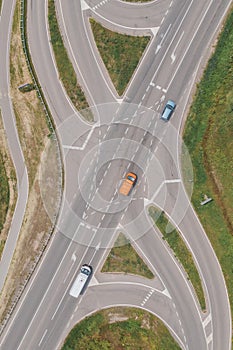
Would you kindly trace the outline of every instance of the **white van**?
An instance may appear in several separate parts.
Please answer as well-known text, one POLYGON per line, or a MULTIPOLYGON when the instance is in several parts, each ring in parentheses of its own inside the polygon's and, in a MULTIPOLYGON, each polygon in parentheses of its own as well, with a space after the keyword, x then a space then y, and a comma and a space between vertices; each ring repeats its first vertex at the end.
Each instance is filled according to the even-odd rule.
POLYGON ((84 292, 84 288, 88 281, 91 276, 92 272, 92 267, 89 265, 83 264, 85 265, 82 265, 81 269, 70 290, 69 293, 72 296, 76 298, 81 294, 84 292))

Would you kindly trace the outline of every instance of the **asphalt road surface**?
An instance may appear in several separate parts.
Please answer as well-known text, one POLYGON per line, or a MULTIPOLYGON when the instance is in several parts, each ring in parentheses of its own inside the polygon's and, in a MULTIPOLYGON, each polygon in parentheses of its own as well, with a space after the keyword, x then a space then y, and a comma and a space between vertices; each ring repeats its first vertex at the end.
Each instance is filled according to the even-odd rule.
POLYGON ((186 106, 198 71, 229 6, 230 1, 158 1, 137 5, 114 1, 72 1, 66 2, 57 1, 56 5, 60 26, 67 49, 77 74, 90 103, 95 117, 95 123, 91 125, 84 121, 72 106, 59 80, 49 40, 46 5, 40 1, 28 1, 28 33, 32 59, 47 101, 53 115, 62 145, 65 174, 64 198, 57 229, 42 260, 1 337, 0 349, 58 349, 68 332, 77 321, 96 310, 113 305, 130 305, 143 308, 157 315, 163 320, 183 349, 230 349, 231 319, 228 296, 222 272, 213 250, 193 209, 184 187, 179 161, 182 144, 179 133, 186 106), (123 97, 118 96, 97 53, 88 23, 89 14, 114 30, 131 34, 151 34, 151 41, 123 97), (158 229, 153 227, 147 209, 153 204, 165 211, 174 225, 178 227, 192 253, 201 277, 206 296, 207 311, 202 314, 192 288, 182 268, 164 242, 158 229), (155 279, 151 281, 135 276, 102 276, 99 272, 108 252, 119 232, 124 232, 138 252, 154 273, 155 279), (83 262, 93 265, 94 275, 84 295, 76 299, 69 296, 69 290, 83 262), (135 171, 138 175, 138 183, 128 199, 118 195, 119 186, 127 171, 135 171), (173 98, 178 104, 170 123, 164 123, 158 118, 167 98, 173 98))
POLYGON ((14 113, 10 96, 9 73, 9 53, 11 33, 11 26, 13 17, 14 1, 4 2, 3 0, 0 22, 0 40, 1 44, 0 67, 0 102, 1 114, 5 131, 7 136, 7 140, 10 153, 15 169, 17 184, 17 190, 18 196, 10 229, 8 233, 8 238, 5 244, 5 248, 1 257, 0 270, 0 291, 4 284, 16 244, 17 240, 23 220, 24 214, 26 208, 28 195, 28 178, 27 169, 24 162, 24 158, 18 136, 17 131, 14 113))

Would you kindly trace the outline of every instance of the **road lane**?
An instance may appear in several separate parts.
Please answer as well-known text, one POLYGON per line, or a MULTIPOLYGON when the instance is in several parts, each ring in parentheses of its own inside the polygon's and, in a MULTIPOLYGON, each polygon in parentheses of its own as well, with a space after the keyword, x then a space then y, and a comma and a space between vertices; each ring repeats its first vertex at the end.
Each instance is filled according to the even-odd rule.
MULTIPOLYGON (((156 109, 162 108, 166 93, 177 98, 183 91, 185 87, 180 81, 180 69, 178 69, 168 92, 166 90, 166 85, 162 84, 157 87, 156 82, 152 79, 156 71, 156 81, 160 77, 165 77, 160 81, 166 82, 168 78, 173 77, 172 61, 179 67, 177 52, 178 48, 180 57, 185 54, 187 61, 187 70, 190 66, 190 75, 186 76, 187 81, 192 74, 193 68, 192 56, 188 57, 189 50, 199 47, 201 54, 205 49, 204 44, 200 41, 198 47, 196 41, 196 37, 188 51, 184 40, 189 22, 187 17, 187 22, 183 22, 185 12, 192 20, 192 16, 189 10, 194 3, 196 10, 204 14, 207 7, 213 2, 213 6, 208 13, 208 18, 210 22, 206 21, 206 27, 215 30, 224 11, 229 2, 225 1, 220 6, 218 1, 202 4, 195 2, 186 2, 180 15, 173 18, 175 12, 171 12, 164 20, 158 36, 151 47, 142 67, 138 72, 127 92, 127 96, 136 102, 146 104, 150 106, 158 102, 156 109), (161 40, 159 35, 167 33, 160 49, 155 55, 156 50, 161 40), (170 31, 171 18, 173 25, 173 31, 170 31), (168 55, 171 62, 169 67, 167 64, 168 55), (171 45, 166 46, 169 41, 171 45), (182 26, 185 23, 186 28, 182 26), (175 61, 171 60, 175 57, 175 61)), ((188 288, 180 270, 174 263, 170 255, 161 245, 163 242, 159 238, 157 242, 155 238, 152 234, 139 239, 140 245, 147 256, 151 258, 157 269, 159 265, 159 272, 169 287, 168 289, 172 296, 182 324, 189 349, 206 348, 205 341, 206 334, 204 332, 198 311, 192 296, 192 291, 188 288), (175 275, 180 283, 176 283, 175 275), (183 304, 184 299, 187 302, 183 304)), ((211 303, 218 303, 218 308, 211 308, 212 313, 214 312, 213 317, 217 320, 213 321, 215 336, 214 340, 217 350, 220 343, 222 349, 228 349, 229 347, 227 334, 232 333, 229 329, 230 319, 226 317, 223 327, 219 324, 220 308, 226 311, 226 316, 229 308, 225 287, 221 272, 217 264, 215 257, 208 244, 206 239, 205 246, 211 257, 215 262, 215 268, 210 280, 206 275, 209 271, 203 268, 206 262, 206 257, 203 255, 202 246, 197 245, 198 238, 203 234, 201 228, 193 242, 194 248, 201 250, 199 263, 201 267, 202 275, 207 284, 207 288, 212 288, 211 303), (214 288, 215 284, 215 272, 218 276, 219 282, 218 290, 214 288), (226 340, 222 345, 222 339, 226 340)), ((67 286, 71 281, 71 277, 66 279, 67 285, 63 286, 59 289, 58 277, 65 279, 65 273, 67 273, 67 266, 70 266, 71 260, 73 255, 73 251, 71 256, 64 260, 64 266, 61 270, 61 274, 58 275, 50 293, 54 295, 54 303, 50 301, 51 310, 47 311, 47 303, 42 303, 35 318, 43 314, 44 320, 43 324, 33 323, 26 334, 24 339, 21 334, 25 334, 25 329, 33 318, 33 307, 32 314, 29 314, 23 318, 23 306, 20 311, 23 319, 22 328, 17 328, 17 333, 15 346, 19 346, 19 342, 32 346, 34 340, 42 346, 48 336, 50 344, 55 344, 56 340, 54 337, 49 337, 49 330, 51 318, 49 317, 53 308, 52 317, 59 304, 59 298, 63 296, 67 286), (48 313, 44 314, 45 310, 48 313)), ((57 106, 52 110, 57 113, 57 120, 59 123, 62 119, 60 113, 68 117, 67 101, 63 100, 64 104, 59 105, 57 101, 59 94, 62 96, 63 91, 58 85, 58 91, 53 92, 54 87, 52 83, 57 80, 56 76, 50 76, 51 80, 46 87, 47 78, 42 70, 43 62, 38 59, 35 61, 41 80, 46 88, 46 92, 50 98, 51 105, 57 106)), ((57 330, 61 330, 64 324, 63 321, 71 318, 74 308, 65 296, 61 304, 61 308, 63 304, 68 306, 61 313, 56 311, 55 316, 58 325, 53 330, 55 335, 57 330)), ((43 5, 41 5, 42 11, 34 12, 32 17, 31 28, 36 24, 35 28, 43 33, 44 27, 39 25, 40 21, 35 17, 43 18, 43 5)), ((91 247, 87 252, 87 258, 92 259, 94 252, 93 265, 101 260, 103 253, 100 249, 95 253, 91 247)), ((44 280, 44 291, 50 282, 50 278, 46 275, 46 265, 42 265, 41 269, 44 280)), ((103 216, 102 226, 108 226, 112 219, 111 217, 103 216)), ((47 46, 46 33, 43 34, 39 41, 40 47, 43 48, 44 42, 47 46)), ((186 216, 187 223, 183 230, 189 229, 189 215, 192 220, 193 213, 189 213, 186 216)), ((78 248, 77 253, 78 258, 76 267, 80 266, 82 257, 79 253, 82 248, 78 248)), ((98 100, 105 101, 106 96, 101 96, 101 89, 96 94, 98 100)), ((212 37, 212 33, 206 28, 205 41, 212 37)), ((92 86, 93 80, 88 78, 89 74, 86 74, 86 84, 92 86)), ((34 284, 39 288, 38 295, 38 300, 42 300, 40 286, 37 285, 37 279, 34 284)), ((170 176, 171 172, 171 167, 167 166, 165 170, 165 175, 170 176)), ((7 336, 5 344, 11 344, 12 339, 7 336)), ((51 64, 51 58, 47 55, 45 62, 51 64)), ((174 189, 169 189, 169 195, 174 197, 174 189)), ((200 16, 199 20, 195 23, 197 29, 200 22, 203 17, 200 16)), ((176 111, 174 119, 179 121, 179 117, 176 111)), ((140 160, 140 154, 133 160, 136 162, 140 160)), ((113 188, 105 184, 106 188, 106 192, 113 188)), ((34 30, 32 37, 34 40, 37 36, 34 30)), ((87 68, 83 65, 84 72, 90 68, 87 64, 87 68)), ((124 303, 125 295, 122 295, 121 303, 124 303)), ((212 346, 211 337, 207 336, 210 341, 209 346, 212 346)), ((52 245, 49 252, 55 252, 52 245)), ((53 253, 50 258, 49 262, 53 261, 53 253)), ((37 51, 34 48, 33 58, 37 51)), ((36 302, 34 299, 32 304, 36 306, 36 302)), ((27 303, 31 306, 32 299, 27 303)), ((74 184, 75 180, 71 180, 71 184, 74 184)), ((67 170, 71 167, 68 163, 67 170)), ((140 136, 136 132, 135 137, 140 136)), ((115 173, 119 175, 119 169, 115 173)), ((80 307, 86 307, 84 303, 80 307)), ((195 219, 193 224, 197 225, 195 219)), ((85 56, 82 58, 85 63, 85 56)), ((95 243, 98 245, 98 238, 95 243)), ((164 130, 168 129, 164 125, 164 130)), ((173 11, 177 10, 174 6, 173 11)), ((177 311, 173 310, 174 314, 177 311)))
POLYGON ((27 202, 29 184, 27 170, 17 131, 16 122, 11 99, 10 88, 9 62, 11 30, 15 1, 3 1, 2 5, 0 21, 0 41, 1 45, 0 66, 0 102, 1 114, 10 154, 15 168, 17 184, 17 199, 11 225, 1 259, 0 272, 0 290, 2 290, 14 251, 23 220, 27 202))

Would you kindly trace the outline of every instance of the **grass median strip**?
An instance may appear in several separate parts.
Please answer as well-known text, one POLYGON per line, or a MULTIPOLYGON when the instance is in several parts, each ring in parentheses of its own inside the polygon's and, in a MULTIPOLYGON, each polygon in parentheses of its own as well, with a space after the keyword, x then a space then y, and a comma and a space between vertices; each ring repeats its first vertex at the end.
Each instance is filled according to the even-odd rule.
POLYGON ((122 233, 120 233, 115 243, 115 246, 111 250, 106 260, 101 272, 115 272, 133 274, 140 275, 147 278, 151 279, 155 276, 153 274, 134 249, 130 243, 122 233))
POLYGON ((153 315, 145 311, 134 308, 119 307, 104 310, 94 314, 84 319, 72 329, 65 341, 62 350, 91 350, 95 349, 102 350, 122 349, 147 350, 154 350, 158 349, 165 350, 178 350, 180 348, 162 322, 162 321, 153 315))
POLYGON ((104 27, 93 19, 91 17, 90 22, 92 30, 96 44, 102 59, 109 73, 111 79, 119 95, 122 95, 134 72, 142 56, 144 51, 150 40, 150 36, 144 36, 144 37, 125 35, 114 32, 104 27))
POLYGON ((13 164, 11 158, 3 125, 1 111, 0 112, 0 205, 1 203, 0 210, 0 259, 2 254, 8 234, 14 209, 15 207, 17 190, 16 189, 16 177, 13 164))
POLYGON ((232 184, 233 168, 233 58, 232 54, 233 50, 233 6, 230 11, 222 32, 218 40, 215 51, 209 62, 202 79, 198 86, 195 97, 186 122, 184 133, 184 140, 191 156, 194 172, 194 187, 192 199, 192 203, 209 238, 221 265, 226 280, 232 313, 233 311, 233 206, 233 188, 232 184), (201 207, 200 202, 205 194, 214 199, 212 203, 201 207))
POLYGON ((190 252, 183 240, 180 236, 180 233, 174 228, 171 233, 166 233, 166 228, 168 224, 172 228, 171 224, 163 212, 161 212, 156 208, 152 206, 149 209, 149 213, 153 220, 156 225, 159 229, 163 235, 163 237, 167 242, 174 253, 176 257, 183 266, 186 272, 189 279, 193 286, 199 301, 202 310, 205 310, 206 306, 205 303, 205 299, 200 277, 190 252))
POLYGON ((6 172, 2 151, 0 153, 0 205, 1 203, 0 210, 0 258, 1 256, 5 242, 5 236, 3 239, 2 234, 2 230, 4 226, 8 209, 9 203, 9 189, 8 178, 6 172))
MULTIPOLYGON (((56 16, 55 4, 54 0, 48 0, 48 17, 51 41, 60 78, 67 93, 73 104, 78 111, 80 111, 89 107, 83 91, 79 84, 78 85, 76 74, 73 67, 68 55, 67 51, 64 45, 63 41, 56 16)), ((93 117, 91 113, 89 113, 85 115, 88 116, 88 121, 93 121, 93 117)))
POLYGON ((7 212, 9 203, 9 189, 8 178, 6 172, 3 155, 1 150, 0 155, 0 201, 1 205, 0 210, 0 231, 2 230, 6 217, 7 212))

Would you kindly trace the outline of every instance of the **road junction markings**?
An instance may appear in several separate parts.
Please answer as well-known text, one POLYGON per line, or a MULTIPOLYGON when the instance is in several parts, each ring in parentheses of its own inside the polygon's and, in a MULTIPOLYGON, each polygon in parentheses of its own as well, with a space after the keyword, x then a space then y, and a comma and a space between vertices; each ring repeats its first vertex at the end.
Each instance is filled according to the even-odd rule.
MULTIPOLYGON (((137 217, 132 216, 133 225, 128 221, 126 230, 136 225, 141 229, 139 235, 143 236, 152 225, 152 221, 145 218, 149 216, 146 211, 145 204, 156 203, 156 194, 165 186, 160 197, 159 208, 163 208, 167 195, 167 185, 173 184, 177 186, 177 191, 180 192, 181 179, 176 164, 177 130, 169 123, 163 123, 159 118, 159 113, 143 106, 124 102, 120 103, 108 103, 91 107, 89 111, 99 118, 96 123, 88 125, 84 124, 79 125, 80 120, 77 115, 73 115, 60 126, 58 131, 64 146, 64 161, 66 168, 66 177, 75 179, 66 183, 61 212, 62 220, 58 220, 57 229, 72 240, 78 226, 80 228, 79 233, 74 240, 78 243, 88 245, 92 236, 99 232, 100 236, 111 236, 114 232, 118 222, 112 227, 104 225, 109 219, 112 223, 125 212, 132 203, 143 201, 137 217), (103 191, 101 191, 109 177, 114 175, 116 167, 112 167, 113 162, 121 164, 126 163, 127 172, 133 166, 141 176, 136 187, 140 189, 141 181, 144 185, 142 194, 135 197, 136 192, 127 198, 120 198, 117 192, 117 184, 108 190, 114 192, 110 197, 111 201, 103 197, 103 191), (166 156, 174 169, 175 178, 166 178, 164 170, 163 157, 166 156), (157 149, 163 149, 164 156, 160 159, 157 154, 157 149), (101 219, 98 223, 94 221, 95 216, 94 212, 99 213, 101 219), (98 174, 103 171, 103 178, 98 181, 98 174), (133 139, 137 134, 142 136, 137 139, 133 139), (170 133, 167 138, 165 132, 170 133)), ((176 214, 176 221, 182 220, 187 208, 176 214)), ((191 170, 191 163, 187 152, 186 157, 191 170)), ((39 179, 42 186, 47 179, 39 179)), ((46 210, 46 195, 43 201, 46 210)), ((180 139, 178 146, 183 145, 180 139)), ((82 114, 88 113, 86 109, 82 114)), ((180 198, 179 192, 176 199, 180 198)))

